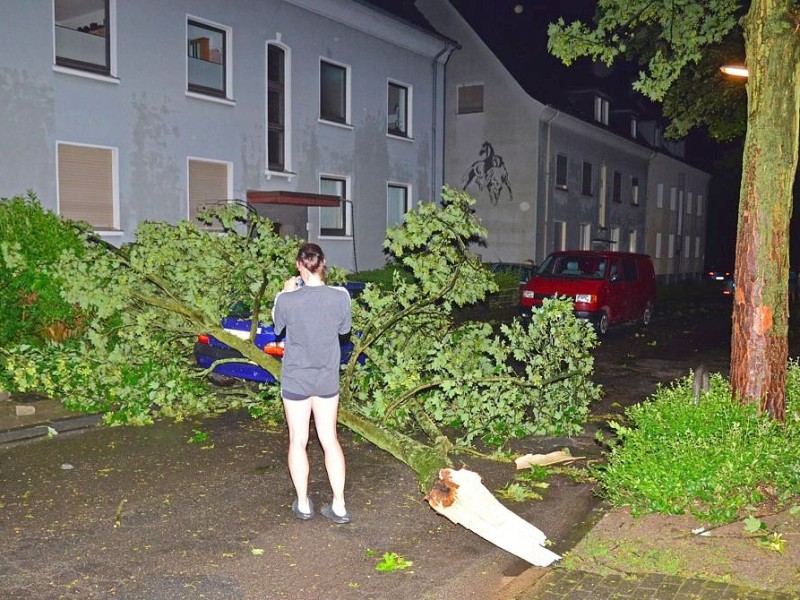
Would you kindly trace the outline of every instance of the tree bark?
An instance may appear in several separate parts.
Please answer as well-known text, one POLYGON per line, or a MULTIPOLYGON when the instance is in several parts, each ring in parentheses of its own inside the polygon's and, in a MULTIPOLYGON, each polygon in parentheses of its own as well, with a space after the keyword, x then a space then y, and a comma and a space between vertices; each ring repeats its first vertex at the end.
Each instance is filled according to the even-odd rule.
POLYGON ((756 402, 775 419, 783 420, 785 413, 785 393, 788 352, 788 306, 789 226, 793 201, 792 190, 797 162, 800 107, 800 43, 796 10, 793 0, 752 0, 744 25, 748 78, 748 122, 745 140, 738 220, 731 358, 731 384, 734 394, 743 402, 756 402))
POLYGON ((388 452, 396 458, 410 467, 417 474, 420 490, 424 493, 431 489, 438 477, 440 469, 451 466, 448 454, 451 445, 445 436, 440 437, 433 446, 427 446, 395 430, 383 427, 340 406, 338 416, 338 421, 347 428, 363 437, 376 446, 388 452))

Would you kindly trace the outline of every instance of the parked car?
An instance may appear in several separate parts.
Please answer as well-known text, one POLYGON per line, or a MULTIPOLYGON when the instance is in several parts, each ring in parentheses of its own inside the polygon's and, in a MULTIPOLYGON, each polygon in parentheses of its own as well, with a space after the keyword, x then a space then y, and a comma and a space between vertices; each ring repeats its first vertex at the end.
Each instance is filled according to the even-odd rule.
POLYGON ((489 270, 493 273, 502 273, 511 275, 517 277, 521 286, 529 280, 537 268, 533 262, 492 262, 487 264, 489 270))
POLYGON ((524 285, 520 293, 520 314, 524 317, 530 317, 534 308, 541 306, 544 299, 559 296, 565 296, 573 300, 575 317, 591 322, 600 334, 605 334, 611 325, 638 320, 647 325, 651 320, 656 301, 656 282, 652 261, 649 255, 609 251, 559 251, 549 255, 535 275, 524 285))
POLYGON ((715 266, 710 266, 705 272, 705 276, 707 280, 723 282, 727 280, 732 278, 733 273, 732 270, 719 267, 715 266))
MULTIPOLYGON (((209 334, 200 334, 194 347, 194 359, 201 368, 207 369, 217 360, 242 358, 241 362, 224 363, 216 366, 210 377, 212 382, 225 384, 237 379, 248 380, 263 383, 275 383, 276 379, 273 375, 261 367, 244 358, 239 352, 209 334)), ((264 325, 259 322, 253 344, 268 354, 282 359, 284 349, 284 337, 276 334, 272 325, 264 325)), ((221 324, 226 331, 245 340, 249 338, 252 321, 247 314, 234 314, 222 319, 221 324)), ((354 347, 349 334, 340 337, 342 365, 349 361, 350 355, 354 347)), ((364 288, 364 282, 346 282, 344 286, 354 299, 364 288)))

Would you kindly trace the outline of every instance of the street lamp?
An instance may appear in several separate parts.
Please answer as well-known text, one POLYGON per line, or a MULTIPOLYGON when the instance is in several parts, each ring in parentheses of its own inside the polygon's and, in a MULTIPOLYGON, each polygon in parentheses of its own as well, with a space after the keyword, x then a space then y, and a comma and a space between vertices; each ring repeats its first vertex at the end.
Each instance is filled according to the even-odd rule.
POLYGON ((720 71, 725 74, 730 76, 747 78, 749 76, 749 72, 747 68, 743 66, 733 65, 726 65, 721 67, 720 66, 720 71))

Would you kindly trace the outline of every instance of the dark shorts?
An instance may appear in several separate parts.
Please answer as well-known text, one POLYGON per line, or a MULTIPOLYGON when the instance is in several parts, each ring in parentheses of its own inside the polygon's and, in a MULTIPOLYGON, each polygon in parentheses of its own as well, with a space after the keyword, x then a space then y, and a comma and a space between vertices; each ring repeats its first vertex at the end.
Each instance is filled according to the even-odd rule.
MULTIPOLYGON (((312 397, 304 394, 299 394, 289 391, 281 389, 281 394, 283 399, 291 401, 301 401, 306 400, 312 397)), ((338 394, 338 390, 336 394, 324 395, 318 397, 325 398, 335 398, 338 394)))

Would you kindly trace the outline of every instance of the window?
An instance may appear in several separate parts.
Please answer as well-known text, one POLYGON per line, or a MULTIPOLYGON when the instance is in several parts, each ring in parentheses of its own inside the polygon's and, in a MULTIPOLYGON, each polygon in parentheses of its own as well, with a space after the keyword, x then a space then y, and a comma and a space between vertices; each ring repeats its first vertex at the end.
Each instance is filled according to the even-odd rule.
POLYGON ((268 169, 274 171, 284 171, 286 167, 286 74, 286 53, 282 48, 274 44, 267 45, 267 155, 268 169))
POLYGON ((688 191, 687 195, 686 212, 688 214, 692 214, 693 206, 693 193, 688 191))
POLYGON ((342 199, 340 207, 320 207, 320 236, 328 236, 347 237, 352 236, 351 215, 351 202, 347 200, 347 179, 323 176, 320 180, 320 193, 337 196, 342 199))
POLYGON ((457 114, 482 113, 484 110, 484 86, 481 84, 477 85, 462 85, 458 87, 457 104, 457 114))
POLYGON ((610 229, 610 238, 611 242, 610 244, 612 250, 619 250, 620 232, 620 227, 616 226, 612 226, 610 229))
POLYGON ((663 208, 664 194, 664 185, 660 182, 657 186, 657 208, 663 208))
POLYGON ((228 79, 230 58, 228 49, 230 41, 231 29, 225 27, 197 20, 189 19, 187 23, 187 78, 189 91, 204 95, 222 98, 229 98, 229 83, 228 79))
POLYGON ((558 189, 567 190, 567 157, 559 153, 556 157, 556 172, 555 187, 558 189))
POLYGON ((349 67, 322 60, 320 64, 320 119, 345 124, 349 122, 349 67))
POLYGON ((111 148, 57 143, 58 211, 63 217, 78 221, 86 221, 98 230, 119 230, 119 223, 117 204, 116 163, 116 149, 111 148))
POLYGON ((703 214, 703 199, 702 195, 698 195, 697 198, 697 216, 702 216, 703 214))
POLYGON ((690 257, 691 249, 691 236, 687 235, 685 236, 684 247, 684 258, 688 258, 690 257))
POLYGON ((639 206, 639 181, 637 177, 631 176, 631 204, 635 206, 639 206))
POLYGON ((631 117, 630 122, 630 134, 631 138, 636 139, 638 136, 638 119, 635 117, 631 117))
POLYGON ((637 252, 638 234, 636 230, 632 229, 629 233, 629 252, 637 252))
POLYGON ((591 250, 591 224, 580 224, 579 237, 579 243, 580 249, 587 250, 591 250))
POLYGON ((613 177, 612 200, 617 203, 621 202, 621 185, 622 177, 620 173, 614 170, 613 177))
POLYGON ((55 64, 61 66, 104 75, 112 75, 112 32, 111 11, 114 0, 54 0, 54 9, 55 64))
POLYGON ((407 186, 395 184, 389 184, 387 188, 387 226, 393 226, 402 224, 404 215, 409 209, 409 194, 407 186))
POLYGON ((407 86, 398 83, 388 82, 388 124, 387 131, 389 134, 403 137, 411 137, 411 132, 410 128, 411 122, 411 89, 407 86))
POLYGON ((592 162, 584 161, 582 171, 582 194, 586 196, 592 196, 592 187, 593 167, 592 162))
POLYGON ((189 159, 188 164, 188 218, 198 224, 197 214, 199 210, 226 202, 230 196, 229 173, 229 163, 224 162, 193 159, 189 159))
POLYGON ((654 254, 656 259, 660 259, 661 257, 662 235, 659 231, 656 235, 655 246, 655 250, 654 254))
POLYGON ((671 212, 676 210, 677 200, 677 188, 671 186, 670 191, 670 208, 671 212))
POLYGON ((607 166, 602 163, 600 174, 600 186, 598 202, 598 227, 605 227, 606 221, 607 186, 607 166))
POLYGON ((695 258, 699 258, 700 256, 700 236, 696 236, 695 239, 695 258))
POLYGON ((604 125, 608 125, 609 113, 609 101, 599 96, 595 96, 594 111, 594 120, 604 125))
POLYGON ((566 250, 566 223, 562 221, 557 221, 557 219, 554 223, 554 250, 566 250))
POLYGON ((671 260, 674 256, 675 246, 675 235, 673 234, 669 234, 668 243, 668 253, 667 257, 671 260))

